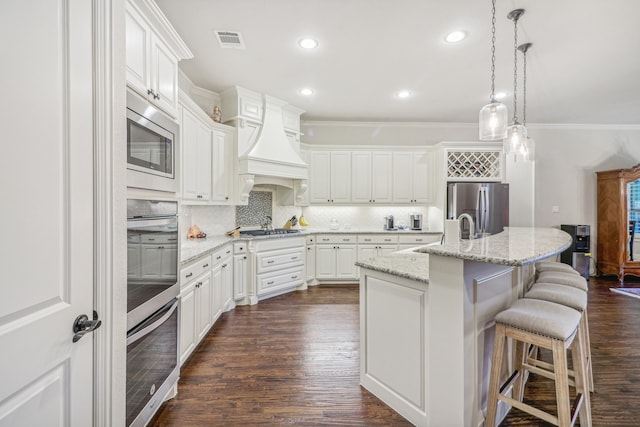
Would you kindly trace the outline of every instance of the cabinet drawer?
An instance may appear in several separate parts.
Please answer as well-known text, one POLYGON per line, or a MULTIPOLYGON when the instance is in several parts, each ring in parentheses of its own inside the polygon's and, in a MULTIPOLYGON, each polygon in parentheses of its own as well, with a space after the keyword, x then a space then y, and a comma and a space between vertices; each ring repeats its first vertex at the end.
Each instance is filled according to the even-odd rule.
POLYGON ((225 259, 230 256, 231 256, 233 249, 231 245, 228 245, 223 248, 213 253, 212 258, 212 268, 214 268, 219 264, 225 259))
POLYGON ((329 235, 318 235, 317 238, 316 243, 321 244, 348 244, 350 243, 355 244, 357 240, 357 235, 342 235, 338 234, 334 235, 327 234, 329 235))
POLYGON ((212 260, 211 255, 207 255, 207 256, 200 258, 197 260, 182 268, 180 274, 180 282, 182 286, 195 278, 202 273, 206 271, 211 269, 212 265, 212 260))
POLYGON ((257 255, 257 273, 261 273, 275 270, 276 269, 286 268, 290 266, 303 265, 305 256, 304 248, 297 248, 292 250, 292 249, 280 251, 273 251, 257 255))
POLYGON ((234 254, 242 254, 246 253, 246 249, 247 247, 246 242, 236 242, 238 243, 234 243, 233 250, 234 254))
POLYGON ((263 274, 257 276, 257 295, 260 296, 267 293, 287 288, 293 288, 301 285, 305 282, 304 267, 302 266, 297 267, 271 274, 263 274))
POLYGON ((163 234, 157 234, 159 235, 151 234, 143 234, 140 238, 141 243, 146 244, 176 244, 178 238, 174 236, 163 234))
POLYGON ((398 234, 369 234, 367 235, 358 235, 358 243, 371 244, 396 244, 398 241, 398 234))
POLYGON ((431 243, 440 241, 442 235, 438 234, 425 234, 421 235, 399 235, 399 244, 406 244, 425 245, 431 243))

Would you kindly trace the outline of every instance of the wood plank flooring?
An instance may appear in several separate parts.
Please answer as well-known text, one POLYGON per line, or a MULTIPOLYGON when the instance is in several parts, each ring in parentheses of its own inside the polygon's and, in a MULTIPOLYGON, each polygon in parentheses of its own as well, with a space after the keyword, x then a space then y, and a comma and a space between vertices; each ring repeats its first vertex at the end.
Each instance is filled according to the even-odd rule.
MULTIPOLYGON (((224 314, 182 369, 178 396, 163 404, 150 426, 233 426, 286 425, 317 426, 410 426, 408 422, 359 385, 359 322, 358 287, 354 285, 318 286, 264 301, 256 306, 243 306, 224 314)), ((589 308, 594 376, 596 391, 592 396, 593 426, 640 426, 640 300, 611 293, 608 288, 616 286, 616 281, 591 278, 589 294, 589 308)), ((552 411, 555 397, 552 381, 533 376, 526 390, 526 398, 552 411)), ((541 426, 545 423, 513 409, 502 426, 541 426)), ((640 282, 627 282, 626 287, 640 286, 640 282)))

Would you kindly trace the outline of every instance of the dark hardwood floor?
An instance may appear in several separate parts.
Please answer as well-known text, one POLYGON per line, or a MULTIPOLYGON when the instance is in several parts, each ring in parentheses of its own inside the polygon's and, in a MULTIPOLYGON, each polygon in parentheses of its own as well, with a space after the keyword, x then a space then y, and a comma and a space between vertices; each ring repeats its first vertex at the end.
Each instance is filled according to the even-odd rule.
MULTIPOLYGON (((150 426, 231 426, 281 425, 408 426, 408 422, 359 385, 359 324, 358 287, 353 284, 315 287, 264 301, 254 307, 242 306, 223 315, 181 370, 178 396, 163 404, 150 426)), ((634 365, 640 356, 640 300, 611 293, 608 288, 618 285, 614 280, 591 278, 589 294, 589 309, 593 366, 596 391, 592 395, 593 426, 640 426, 640 366, 634 365)), ((552 381, 533 376, 527 385, 526 398, 552 411, 555 397, 552 381)), ((502 426, 541 426, 545 423, 513 409, 502 426)), ((639 281, 625 283, 629 287, 640 287, 639 281)))

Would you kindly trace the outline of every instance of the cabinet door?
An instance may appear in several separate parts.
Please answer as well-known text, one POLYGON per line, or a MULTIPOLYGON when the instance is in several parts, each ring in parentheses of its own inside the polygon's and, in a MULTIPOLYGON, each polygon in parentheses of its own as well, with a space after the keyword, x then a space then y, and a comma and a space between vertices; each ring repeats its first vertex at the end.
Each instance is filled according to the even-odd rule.
POLYGON ((163 247, 161 254, 162 257, 160 274, 162 278, 172 278, 177 277, 177 264, 175 260, 177 259, 177 247, 174 245, 167 245, 163 247))
POLYGON ((428 203, 434 200, 435 185, 434 162, 434 154, 431 152, 418 152, 413 154, 413 197, 414 203, 428 203))
POLYGON ((197 190, 197 200, 208 201, 211 196, 211 187, 212 183, 211 178, 212 145, 211 136, 211 132, 209 128, 200 122, 198 120, 197 134, 196 138, 197 142, 197 190))
POLYGON ((352 203, 372 203, 372 184, 371 180, 372 176, 371 167, 371 152, 352 152, 352 171, 351 175, 352 193, 352 203))
POLYGON ((371 188, 372 193, 371 198, 374 203, 388 203, 392 202, 392 183, 393 179, 392 170, 392 153, 384 152, 372 152, 372 164, 371 179, 372 183, 371 188))
POLYGON ((232 164, 230 156, 234 136, 230 133, 218 130, 212 130, 212 160, 211 173, 212 179, 211 200, 223 204, 227 204, 231 201, 230 194, 230 175, 232 171, 230 167, 232 164))
POLYGON ((335 278, 340 279, 353 279, 357 278, 357 272, 355 264, 356 260, 356 245, 346 245, 337 247, 336 252, 336 267, 335 278))
POLYGON ((233 269, 233 276, 234 298, 236 300, 242 299, 246 297, 247 274, 246 270, 247 266, 247 256, 243 254, 234 256, 233 269))
POLYGON ((222 312, 223 299, 222 288, 222 284, 223 278, 221 265, 219 264, 216 268, 212 270, 211 274, 212 286, 212 301, 211 305, 212 309, 212 317, 214 323, 218 318, 222 312))
POLYGON ((316 271, 316 249, 315 245, 311 245, 306 247, 306 280, 309 281, 315 279, 316 271))
POLYGON ((149 67, 150 49, 150 29, 146 24, 141 16, 134 10, 127 6, 125 22, 126 30, 126 80, 129 87, 142 95, 146 98, 149 87, 150 73, 149 67))
POLYGON ((309 197, 311 203, 331 203, 331 183, 330 179, 331 169, 331 156, 330 152, 310 152, 310 187, 309 189, 310 193, 309 197))
POLYGON ((221 262, 223 262, 221 267, 222 273, 222 278, 221 276, 222 284, 222 311, 230 308, 233 297, 233 257, 229 256, 221 262))
POLYGON ((212 293, 212 277, 210 271, 196 280, 196 288, 197 320, 198 318, 196 331, 197 337, 197 343, 205 336, 212 324, 212 301, 211 297, 212 293))
POLYGON ((331 173, 330 177, 331 187, 331 203, 351 203, 351 152, 331 152, 331 173))
POLYGON ((193 281, 182 290, 180 296, 180 364, 182 365, 186 359, 196 346, 196 320, 195 285, 197 282, 193 281))
POLYGON ((320 280, 325 279, 331 279, 335 278, 336 264, 336 248, 332 245, 316 245, 316 278, 320 280))
POLYGON ((414 180, 412 168, 413 162, 413 153, 405 152, 393 153, 393 201, 396 203, 412 203, 413 197, 413 185, 414 180))
POLYGON ((141 275, 141 247, 140 243, 128 243, 127 248, 127 255, 128 267, 127 269, 129 278, 139 278, 141 275))
POLYGON ((182 199, 197 200, 198 192, 198 176, 197 172, 198 162, 198 150, 197 138, 198 120, 186 109, 182 108, 181 134, 182 158, 182 166, 180 172, 182 180, 182 199))
POLYGON ((177 117, 177 100, 178 90, 177 78, 178 74, 177 59, 157 36, 151 36, 151 87, 156 95, 148 99, 172 117, 177 117))
POLYGON ((374 257, 377 255, 377 247, 373 245, 358 245, 358 254, 357 258, 358 260, 362 260, 374 257))

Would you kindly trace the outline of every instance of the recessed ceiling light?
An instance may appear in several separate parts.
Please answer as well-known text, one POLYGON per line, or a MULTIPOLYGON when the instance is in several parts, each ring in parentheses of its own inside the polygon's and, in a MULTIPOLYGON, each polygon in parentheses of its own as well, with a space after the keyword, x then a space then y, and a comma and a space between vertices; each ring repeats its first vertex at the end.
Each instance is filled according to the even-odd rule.
POLYGON ((453 31, 446 35, 445 40, 449 43, 456 43, 461 41, 466 38, 467 34, 465 31, 457 30, 453 31))
POLYGON ((314 39, 310 38, 303 38, 298 42, 299 46, 305 49, 312 49, 317 47, 318 46, 318 42, 314 39))
POLYGON ((300 90, 300 94, 306 96, 310 96, 314 94, 314 91, 310 88, 304 88, 300 90))
POLYGON ((401 90, 397 92, 396 93, 396 97, 403 99, 404 99, 408 98, 412 96, 412 94, 410 91, 406 90, 401 90))

